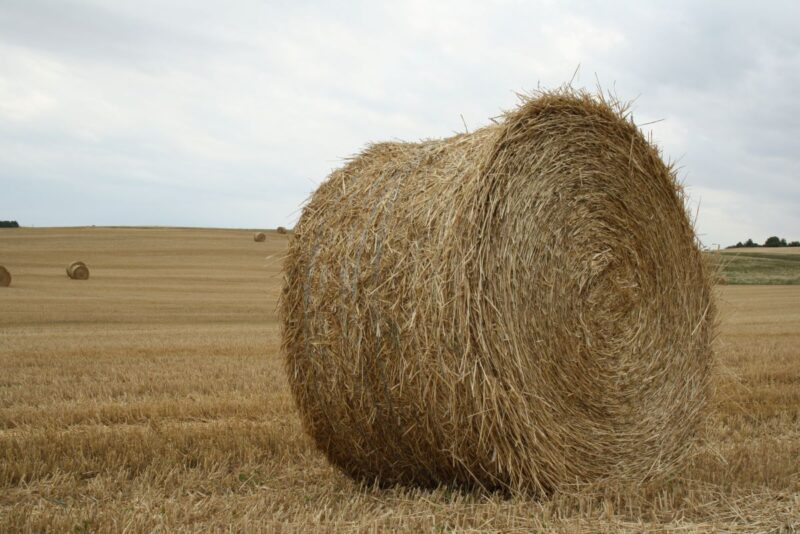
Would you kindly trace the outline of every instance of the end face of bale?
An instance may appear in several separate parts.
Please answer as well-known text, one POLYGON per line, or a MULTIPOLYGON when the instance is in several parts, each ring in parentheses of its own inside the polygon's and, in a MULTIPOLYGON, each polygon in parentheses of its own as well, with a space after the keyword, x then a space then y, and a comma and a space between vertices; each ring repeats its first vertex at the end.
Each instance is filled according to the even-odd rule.
POLYGON ((84 262, 80 261, 75 261, 68 265, 66 271, 69 278, 75 280, 85 280, 89 279, 90 274, 87 266, 84 262))
POLYGON ((264 242, 266 239, 266 234, 263 232, 258 232, 254 234, 254 241, 257 242, 264 242))
POLYGON ((439 141, 376 144, 329 176, 307 203, 289 246, 281 304, 284 349, 289 380, 305 428, 330 461, 354 478, 415 485, 452 484, 546 493, 571 484, 643 481, 671 475, 685 462, 707 410, 715 312, 709 273, 703 261, 675 174, 628 117, 625 107, 587 94, 561 90, 526 99, 499 124, 439 141))
POLYGON ((10 273, 6 267, 0 265, 0 287, 9 287, 12 281, 12 277, 10 273))

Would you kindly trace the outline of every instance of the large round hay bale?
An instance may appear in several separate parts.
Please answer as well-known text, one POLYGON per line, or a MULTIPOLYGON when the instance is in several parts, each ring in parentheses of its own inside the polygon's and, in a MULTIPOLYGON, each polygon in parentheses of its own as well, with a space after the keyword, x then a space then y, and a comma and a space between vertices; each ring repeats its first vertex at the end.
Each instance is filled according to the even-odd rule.
POLYGON ((85 263, 81 261, 75 261, 68 265, 66 270, 67 274, 70 279, 79 280, 87 280, 89 277, 89 270, 85 263))
POLYGON ((468 134, 417 143, 376 143, 327 178, 306 205, 289 246, 281 304, 288 378, 305 427, 329 460, 353 477, 389 484, 456 484, 546 493, 570 484, 649 480, 672 472, 685 461, 707 406, 715 310, 710 282, 674 172, 617 104, 563 89, 526 100, 500 122, 468 134))
POLYGON ((254 241, 257 242, 264 242, 266 239, 266 234, 263 232, 258 232, 254 234, 254 241))
POLYGON ((4 266, 0 265, 0 287, 9 287, 11 283, 12 278, 10 272, 4 266))

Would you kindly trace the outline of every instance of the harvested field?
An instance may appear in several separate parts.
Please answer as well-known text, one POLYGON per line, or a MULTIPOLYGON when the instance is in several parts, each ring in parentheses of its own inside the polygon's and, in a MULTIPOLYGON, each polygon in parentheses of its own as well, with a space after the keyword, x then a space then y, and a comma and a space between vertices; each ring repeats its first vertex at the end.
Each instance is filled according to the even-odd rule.
POLYGON ((748 248, 719 251, 722 253, 710 253, 713 262, 721 267, 721 273, 728 284, 769 285, 795 285, 800 284, 800 247, 787 247, 785 248, 768 248, 756 249, 748 248))
POLYGON ((740 248, 722 249, 717 252, 724 254, 738 255, 743 253, 748 254, 752 253, 759 254, 798 255, 800 255, 800 247, 744 247, 740 248))
POLYGON ((562 531, 681 529, 685 530, 766 531, 800 524, 800 286, 729 286, 717 288, 722 327, 716 346, 720 361, 707 436, 688 469, 663 486, 563 494, 544 501, 442 488, 427 490, 361 487, 331 467, 303 432, 284 374, 276 309, 281 280, 278 274, 288 238, 269 231, 264 246, 253 247, 250 231, 212 230, 82 228, 78 229, 21 229, 0 237, 0 256, 14 273, 14 284, 0 293, 0 505, 0 530, 128 530, 290 529, 446 531, 450 529, 525 532, 540 528, 562 531), (64 266, 79 256, 92 267, 92 278, 81 284, 64 283, 64 266))

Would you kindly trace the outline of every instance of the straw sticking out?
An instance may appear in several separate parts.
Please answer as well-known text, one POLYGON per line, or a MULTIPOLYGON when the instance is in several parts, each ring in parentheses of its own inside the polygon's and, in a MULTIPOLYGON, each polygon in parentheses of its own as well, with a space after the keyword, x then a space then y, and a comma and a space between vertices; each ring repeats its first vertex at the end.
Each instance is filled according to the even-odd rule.
POLYGON ((674 172, 627 117, 624 105, 565 89, 525 99, 499 123, 440 141, 377 143, 330 175, 307 203, 290 243, 281 305, 288 376, 305 427, 328 459, 354 478, 425 486, 442 483, 547 493, 571 483, 647 480, 673 473, 684 461, 704 415, 707 401, 715 310, 710 283, 674 172))

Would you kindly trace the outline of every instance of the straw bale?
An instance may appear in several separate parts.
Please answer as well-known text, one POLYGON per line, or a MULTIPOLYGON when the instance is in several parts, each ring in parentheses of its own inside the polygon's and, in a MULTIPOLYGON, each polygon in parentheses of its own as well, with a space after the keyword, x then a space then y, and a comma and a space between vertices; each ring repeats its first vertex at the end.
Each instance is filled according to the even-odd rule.
POLYGON ((12 279, 10 272, 4 266, 0 265, 0 287, 9 287, 11 283, 12 279))
POLYGON ((282 226, 278 226, 280 227, 277 227, 276 232, 279 234, 287 234, 287 232, 288 232, 286 228, 282 226))
POLYGON ((75 261, 68 265, 66 269, 66 273, 70 279, 79 280, 87 280, 90 274, 87 266, 84 262, 80 261, 75 261))
POLYGON ((254 234, 254 241, 257 242, 264 242, 266 239, 266 234, 263 232, 258 232, 254 234))
POLYGON ((684 464, 700 428, 708 401, 715 311, 710 281, 674 170, 633 123, 625 106, 604 97, 562 89, 526 98, 498 122, 470 133, 416 143, 394 142, 374 144, 329 176, 307 203, 289 245, 281 303, 284 348, 290 386, 306 430, 331 462, 356 479, 424 486, 450 484, 545 494, 574 483, 636 482, 667 476, 684 464))

